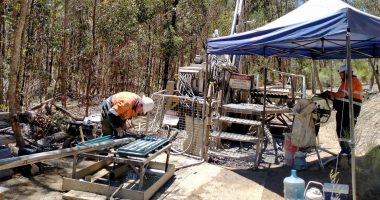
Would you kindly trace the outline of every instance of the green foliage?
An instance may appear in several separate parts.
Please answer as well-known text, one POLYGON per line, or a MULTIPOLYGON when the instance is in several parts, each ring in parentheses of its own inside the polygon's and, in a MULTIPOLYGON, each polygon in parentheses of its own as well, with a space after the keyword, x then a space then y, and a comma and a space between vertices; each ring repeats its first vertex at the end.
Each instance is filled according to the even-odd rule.
POLYGON ((137 22, 138 10, 139 10, 134 0, 120 0, 118 1, 104 1, 99 4, 98 19, 97 28, 99 29, 98 32, 105 41, 107 43, 111 45, 117 45, 125 42, 125 38, 130 36, 136 31, 137 25, 136 27, 137 22))
POLYGON ((219 30, 219 35, 221 36, 225 36, 230 34, 232 21, 233 19, 233 13, 235 5, 234 1, 213 0, 211 1, 210 1, 208 6, 209 10, 208 20, 209 24, 209 31, 208 35, 211 36, 214 30, 217 29, 219 30))
POLYGON ((159 13, 163 6, 163 2, 162 1, 152 0, 136 0, 136 3, 135 1, 138 10, 137 15, 137 22, 140 23, 144 23, 152 19, 159 13))
POLYGON ((164 35, 164 39, 162 45, 162 51, 163 53, 167 53, 172 56, 175 56, 177 52, 178 48, 181 44, 183 39, 177 36, 176 37, 176 33, 174 29, 170 24, 167 29, 165 29, 164 35))
MULTIPOLYGON (((129 84, 136 86, 135 90, 156 91, 160 86, 163 74, 163 60, 170 56, 170 73, 176 71, 176 67, 191 62, 195 54, 206 54, 204 46, 214 30, 218 29, 221 36, 229 35, 236 1, 228 0, 180 0, 174 9, 173 6, 174 0, 97 0, 95 23, 95 41, 93 53, 93 23, 92 19, 95 0, 70 1, 69 10, 69 30, 63 30, 64 7, 65 0, 39 0, 33 2, 28 19, 26 23, 21 54, 24 66, 20 67, 19 85, 24 81, 22 75, 24 68, 29 76, 25 82, 29 93, 53 96, 60 84, 54 85, 61 70, 61 54, 63 46, 63 33, 69 33, 69 48, 67 53, 69 78, 67 77, 71 91, 77 91, 81 97, 86 89, 87 76, 93 68, 90 90, 102 94, 128 88, 124 85, 129 84), (174 26, 172 21, 173 13, 176 16, 174 26), (146 87, 143 83, 150 83, 146 87)), ((238 27, 240 31, 259 27, 287 13, 295 7, 295 1, 249 0, 244 2, 243 15, 238 27)), ((5 1, 6 7, 4 17, 6 28, 6 32, 4 37, 6 46, 4 58, 4 77, 7 78, 8 68, 16 17, 12 12, 20 9, 19 4, 14 1, 5 1)), ((256 73, 263 67, 278 70, 278 64, 274 58, 266 58, 259 56, 245 56, 249 73, 256 73)), ((339 85, 340 80, 336 70, 343 61, 334 61, 319 70, 321 80, 325 87, 331 85, 331 74, 333 78, 333 85, 339 85)), ((292 59, 286 67, 287 72, 306 75, 308 84, 311 79, 311 61, 307 59, 292 59)), ((369 80, 371 73, 366 60, 352 62, 356 73, 364 82, 369 80)), ((379 1, 363 0, 355 0, 354 5, 373 14, 379 15, 379 1)))
POLYGON ((51 123, 50 123, 48 128, 49 128, 51 133, 53 133, 57 132, 61 130, 64 130, 64 126, 65 127, 71 122, 65 116, 60 113, 56 112, 52 117, 51 123))
POLYGON ((341 82, 341 80, 338 72, 337 74, 338 69, 339 71, 339 66, 337 65, 329 65, 324 68, 320 69, 319 73, 320 81, 321 81, 323 86, 331 87, 332 86, 339 86, 339 85, 341 82))
POLYGON ((369 82, 370 79, 372 74, 372 70, 370 70, 368 60, 366 59, 363 59, 359 60, 354 60, 352 61, 352 65, 354 70, 354 74, 358 76, 360 78, 363 83, 369 82))
POLYGON ((8 112, 9 110, 9 108, 7 104, 0 104, 0 112, 8 112))
POLYGON ((372 14, 378 16, 380 15, 380 3, 379 1, 369 0, 354 0, 352 5, 361 10, 372 14))

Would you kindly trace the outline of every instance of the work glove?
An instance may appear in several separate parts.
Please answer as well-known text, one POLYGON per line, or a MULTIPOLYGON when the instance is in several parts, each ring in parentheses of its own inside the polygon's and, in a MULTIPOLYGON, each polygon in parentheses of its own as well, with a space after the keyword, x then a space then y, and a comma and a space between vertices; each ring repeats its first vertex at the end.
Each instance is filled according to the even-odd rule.
POLYGON ((127 137, 128 137, 136 138, 136 136, 129 133, 124 130, 125 129, 120 128, 116 128, 118 138, 127 137))
POLYGON ((128 119, 127 122, 128 122, 129 128, 134 128, 134 125, 132 119, 128 119))
POLYGON ((330 91, 327 90, 318 95, 321 96, 319 97, 326 98, 332 100, 334 99, 334 93, 330 91))
POLYGON ((121 138, 122 136, 123 138, 126 133, 124 129, 123 131, 123 129, 119 127, 120 128, 116 128, 117 134, 117 136, 121 138))

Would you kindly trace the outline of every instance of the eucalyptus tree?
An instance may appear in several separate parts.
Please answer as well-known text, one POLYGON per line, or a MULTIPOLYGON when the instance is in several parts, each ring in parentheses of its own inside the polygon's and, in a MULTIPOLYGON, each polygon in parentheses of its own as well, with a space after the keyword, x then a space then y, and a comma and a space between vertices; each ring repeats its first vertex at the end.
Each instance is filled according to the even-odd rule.
POLYGON ((17 101, 18 97, 17 86, 18 85, 17 74, 19 70, 20 57, 22 42, 22 37, 24 28, 26 21, 26 16, 28 11, 28 7, 29 1, 27 0, 21 0, 18 2, 20 9, 14 9, 14 16, 19 16, 15 21, 17 22, 16 28, 12 38, 13 42, 11 57, 10 69, 9 80, 8 94, 9 106, 9 111, 10 119, 12 127, 16 140, 17 146, 21 147, 25 145, 25 142, 22 136, 19 125, 17 121, 17 113, 20 109, 19 102, 17 101))
POLYGON ((6 5, 4 1, 5 0, 0 0, 0 105, 3 105, 4 101, 4 86, 5 68, 4 64, 5 48, 5 10, 6 5))

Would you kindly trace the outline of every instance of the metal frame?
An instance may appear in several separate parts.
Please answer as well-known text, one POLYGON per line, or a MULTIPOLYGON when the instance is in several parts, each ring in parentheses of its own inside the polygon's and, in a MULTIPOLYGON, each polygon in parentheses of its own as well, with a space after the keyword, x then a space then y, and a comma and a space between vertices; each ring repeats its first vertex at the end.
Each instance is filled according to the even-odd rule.
MULTIPOLYGON (((359 54, 368 58, 374 58, 377 56, 370 55, 359 51, 360 49, 365 48, 365 46, 351 47, 351 41, 356 43, 352 45, 357 45, 364 42, 371 41, 373 38, 366 40, 351 40, 351 35, 349 27, 346 31, 346 48, 342 45, 342 49, 327 51, 325 51, 325 41, 335 44, 337 44, 332 41, 343 41, 345 40, 331 39, 319 38, 315 40, 308 40, 312 42, 308 44, 310 44, 322 41, 322 52, 324 53, 319 56, 314 53, 317 49, 310 47, 310 53, 312 56, 297 54, 297 51, 292 51, 299 47, 303 47, 307 48, 306 44, 300 44, 295 41, 291 41, 288 43, 299 45, 290 49, 282 49, 278 47, 268 46, 261 46, 263 47, 253 49, 263 49, 264 53, 264 57, 271 56, 282 56, 286 57, 286 54, 295 54, 300 56, 304 58, 310 58, 314 60, 326 58, 326 55, 332 55, 338 52, 346 51, 346 59, 348 71, 348 86, 349 91, 352 91, 352 67, 351 65, 352 53, 359 54), (268 48, 276 50, 281 51, 279 55, 275 53, 270 55, 266 54, 266 49, 268 48)), ((353 195, 353 199, 356 200, 356 175, 355 168, 356 170, 355 155, 355 145, 354 143, 355 139, 353 127, 354 123, 353 110, 353 99, 352 92, 349 92, 349 102, 350 128, 351 150, 352 154, 351 159, 351 167, 353 195)), ((266 97, 266 78, 267 70, 268 69, 264 68, 264 100, 266 97)), ((241 48, 240 51, 246 51, 245 55, 253 55, 252 49, 244 48, 241 48)), ((265 120, 265 102, 262 115, 265 120)), ((313 86, 313 93, 315 93, 315 90, 313 86)), ((299 42, 308 42, 306 41, 296 41, 299 42)), ((263 120, 263 129, 265 123, 263 120)), ((314 64, 312 69, 314 72, 314 64)), ((243 55, 240 52, 239 55, 243 55)), ((207 75, 206 78, 207 81, 207 75)))
POLYGON ((352 152, 351 161, 351 167, 352 181, 353 195, 353 199, 355 200, 357 199, 356 194, 356 169, 355 148, 356 143, 355 145, 354 126, 354 119, 353 104, 352 83, 352 76, 351 55, 351 36, 350 29, 347 29, 346 37, 347 51, 347 60, 348 80, 348 90, 350 91, 348 96, 349 98, 349 113, 350 119, 349 126, 350 130, 351 148, 351 154, 352 152))
MULTIPOLYGON (((253 49, 248 47, 244 48, 240 48, 239 51, 246 51, 245 55, 251 55, 256 54, 249 51, 252 50, 264 49, 264 56, 270 56, 287 57, 287 54, 294 54, 299 56, 303 58, 316 59, 322 59, 329 55, 333 55, 336 53, 340 53, 346 51, 347 49, 344 44, 340 44, 333 41, 346 41, 341 39, 330 39, 320 38, 312 40, 313 39, 301 41, 294 41, 284 42, 287 43, 295 45, 296 46, 286 49, 278 47, 267 45, 253 49), (337 45, 341 47, 341 49, 336 50, 329 50, 325 51, 325 43, 327 42, 337 45), (322 42, 322 50, 318 50, 318 48, 310 47, 306 46, 318 42, 322 42), (310 55, 305 55, 297 53, 301 47, 309 50, 310 55), (279 52, 271 54, 270 55, 265 53, 266 48, 273 49, 279 52), (300 44, 300 42, 307 42, 307 44, 300 44), (320 55, 317 58, 317 54, 322 54, 320 55)), ((350 40, 350 42, 356 42, 350 45, 355 45, 356 47, 351 48, 351 53, 359 54, 368 58, 375 58, 375 56, 358 51, 364 48, 367 46, 357 46, 362 43, 371 41, 376 38, 371 38, 364 40, 350 40)), ((241 53, 238 55, 242 55, 241 53)))
MULTIPOLYGON (((298 77, 302 79, 302 98, 305 98, 306 96, 306 79, 305 75, 300 75, 291 73, 283 72, 275 70, 269 70, 269 72, 276 73, 283 75, 286 75, 292 78, 292 82, 293 82, 293 77, 298 77)), ((295 86, 292 84, 292 92, 294 92, 295 86)), ((292 95, 292 99, 293 97, 295 95, 292 95)))
MULTIPOLYGON (((151 198, 158 189, 164 185, 174 174, 175 168, 173 164, 169 164, 167 167, 167 172, 162 175, 155 183, 145 190, 135 190, 123 188, 123 183, 118 187, 102 184, 80 180, 81 178, 94 172, 95 171, 105 167, 113 162, 109 160, 103 160, 98 162, 79 171, 78 174, 80 173, 82 177, 78 177, 77 179, 63 177, 62 190, 66 191, 71 190, 75 190, 88 192, 100 194, 105 195, 109 197, 116 197, 124 199, 140 199, 147 200, 151 198)), ((152 161, 147 165, 153 169, 164 170, 165 168, 165 164, 152 161)))
MULTIPOLYGON (((156 152, 152 154, 148 157, 146 158, 142 158, 129 156, 125 158, 121 157, 116 157, 116 155, 112 157, 108 156, 97 155, 88 153, 80 154, 78 156, 97 159, 100 160, 109 160, 115 163, 121 163, 128 164, 138 175, 140 179, 139 186, 139 191, 142 188, 146 169, 151 161, 152 160, 162 153, 165 152, 167 155, 165 163, 165 167, 164 169, 166 173, 169 165, 170 151, 171 144, 168 144, 156 152)), ((77 162, 75 162, 76 155, 74 158, 73 167, 72 178, 76 179, 76 168, 77 162)))

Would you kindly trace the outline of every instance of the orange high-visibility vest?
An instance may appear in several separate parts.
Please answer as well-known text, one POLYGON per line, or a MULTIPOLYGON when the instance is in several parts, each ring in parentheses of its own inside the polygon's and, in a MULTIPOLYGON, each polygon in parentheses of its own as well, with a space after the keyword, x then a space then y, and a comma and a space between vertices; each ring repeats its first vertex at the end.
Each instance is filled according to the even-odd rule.
POLYGON ((128 92, 119 92, 121 93, 114 94, 112 97, 112 108, 118 113, 119 117, 125 120, 127 119, 131 119, 133 117, 137 116, 137 113, 135 109, 132 108, 135 106, 137 100, 139 100, 141 103, 141 97, 134 93, 128 92))
MULTIPOLYGON (((352 79, 352 91, 353 99, 362 100, 363 98, 363 92, 362 94, 363 89, 362 84, 359 79, 355 76, 353 76, 352 79)), ((348 96, 348 78, 346 78, 344 82, 342 82, 339 88, 339 91, 343 91, 346 96, 348 96)))

